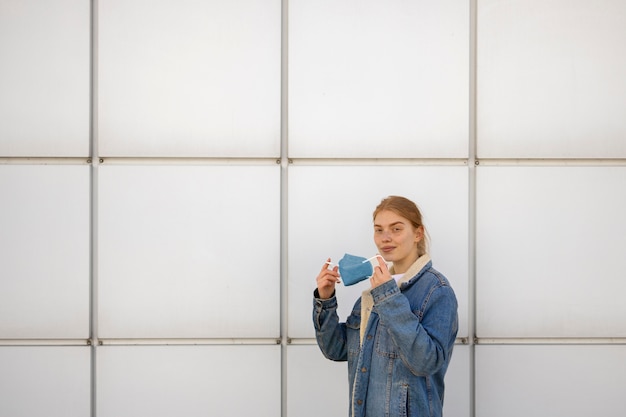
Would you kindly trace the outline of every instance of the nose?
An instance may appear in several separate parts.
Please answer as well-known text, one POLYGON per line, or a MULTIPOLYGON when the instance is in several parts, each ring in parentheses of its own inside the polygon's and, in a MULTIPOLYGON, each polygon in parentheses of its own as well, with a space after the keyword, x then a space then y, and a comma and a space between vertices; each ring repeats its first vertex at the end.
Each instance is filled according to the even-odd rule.
POLYGON ((390 235, 389 231, 383 231, 382 234, 382 241, 390 241, 390 235))

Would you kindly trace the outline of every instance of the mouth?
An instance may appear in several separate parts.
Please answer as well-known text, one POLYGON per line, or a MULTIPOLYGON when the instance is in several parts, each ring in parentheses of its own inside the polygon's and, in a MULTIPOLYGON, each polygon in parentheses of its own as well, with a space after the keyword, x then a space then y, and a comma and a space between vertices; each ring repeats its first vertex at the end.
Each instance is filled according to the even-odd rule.
POLYGON ((395 247, 391 246, 385 246, 381 248, 381 251, 384 253, 388 253, 392 251, 395 247))

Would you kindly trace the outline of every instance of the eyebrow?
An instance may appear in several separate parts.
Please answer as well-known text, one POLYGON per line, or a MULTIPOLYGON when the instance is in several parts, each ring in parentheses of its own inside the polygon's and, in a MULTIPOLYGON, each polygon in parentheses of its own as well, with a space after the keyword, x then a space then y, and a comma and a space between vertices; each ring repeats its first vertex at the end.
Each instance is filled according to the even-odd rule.
MULTIPOLYGON (((394 226, 398 224, 400 224, 404 225, 404 222, 400 221, 399 221, 392 223, 388 226, 390 227, 394 226)), ((374 227, 383 227, 382 225, 374 224, 374 227)))

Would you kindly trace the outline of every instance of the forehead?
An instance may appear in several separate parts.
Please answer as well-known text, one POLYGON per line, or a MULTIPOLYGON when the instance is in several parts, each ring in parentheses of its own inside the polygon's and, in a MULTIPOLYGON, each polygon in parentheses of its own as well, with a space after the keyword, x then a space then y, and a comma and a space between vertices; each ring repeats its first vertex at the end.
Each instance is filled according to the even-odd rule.
POLYGON ((402 216, 392 211, 388 210, 383 210, 377 214, 374 220, 374 226, 387 226, 398 223, 406 224, 410 224, 409 220, 402 216))

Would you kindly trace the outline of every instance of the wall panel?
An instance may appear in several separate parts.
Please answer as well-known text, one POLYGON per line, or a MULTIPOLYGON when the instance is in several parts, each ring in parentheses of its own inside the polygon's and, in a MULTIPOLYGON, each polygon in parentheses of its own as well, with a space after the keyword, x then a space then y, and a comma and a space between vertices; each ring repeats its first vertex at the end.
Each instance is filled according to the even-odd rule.
POLYGON ((626 414, 626 404, 623 399, 623 388, 626 383, 626 346, 566 346, 562 345, 542 346, 513 346, 476 346, 476 415, 482 417, 562 416, 581 417, 600 415, 608 417, 620 417, 626 414))
POLYGON ((44 1, 30 0, 12 1, 2 0, 0 4, 0 102, 0 156, 21 157, 60 157, 89 156, 90 121, 90 2, 81 0, 50 0, 44 1))
POLYGON ((498 0, 478 0, 477 23, 477 149, 479 158, 626 158, 626 119, 623 115, 626 104, 626 53, 621 42, 617 40, 626 38, 626 3, 619 0, 600 0, 592 2, 581 0, 520 0, 503 2, 498 0))
POLYGON ((34 165, 0 165, 0 193, 2 197, 0 223, 0 338, 34 339, 57 338, 89 338, 90 258, 90 175, 88 166, 34 165))
POLYGON ((448 157, 459 158, 467 156, 469 93, 469 2, 461 0, 447 0, 435 2, 377 1, 373 0, 321 1, 293 0, 289 2, 289 90, 289 157, 398 158, 448 157))
MULTIPOLYGON (((431 251, 434 267, 448 277, 456 293, 459 304, 459 337, 467 336, 468 266, 468 199, 468 171, 466 166, 302 166, 290 166, 288 192, 289 216, 288 290, 289 308, 288 333, 290 337, 314 337, 311 315, 313 291, 317 274, 328 257, 336 262, 346 253, 368 257, 375 255, 377 250, 373 242, 372 213, 381 200, 389 195, 402 195, 415 201, 423 212, 425 225, 431 237, 431 251)), ((340 319, 345 320, 354 302, 369 283, 365 281, 351 287, 337 286, 340 319)))
POLYGON ((483 337, 626 337, 626 308, 622 295, 626 289, 623 272, 626 268, 626 261, 623 255, 626 247, 626 194, 622 191, 626 182, 626 167, 568 167, 564 166, 504 167, 490 166, 477 169, 477 242, 476 247, 477 335, 483 337))
POLYGON ((280 209, 279 204, 280 168, 274 164, 263 166, 103 166, 99 168, 99 209, 98 316, 100 337, 109 338, 275 337, 279 336, 280 302, 280 209))
POLYGON ((314 417, 324 415, 348 416, 349 412, 349 388, 347 370, 347 362, 334 362, 326 359, 316 345, 290 345, 286 350, 287 415, 302 417, 314 417))
POLYGON ((0 350, 0 405, 0 415, 14 417, 48 416, 53 417, 89 417, 91 414, 90 347, 54 347, 32 346, 28 347, 2 346, 0 350))
POLYGON ((140 415, 148 415, 156 417, 166 417, 181 415, 192 417, 209 416, 240 416, 252 414, 261 417, 280 417, 280 346, 232 346, 111 346, 100 348, 97 357, 97 384, 99 392, 97 404, 97 416, 102 417, 132 417, 140 415))
MULTIPOLYGON (((293 345, 287 347, 287 416, 312 417, 323 415, 347 416, 349 405, 349 391, 347 369, 347 362, 335 362, 325 359, 317 346, 293 345)), ((444 416, 449 417, 469 417, 470 392, 469 387, 470 372, 469 368, 470 358, 469 346, 457 345, 454 349, 453 357, 446 375, 446 394, 444 404, 444 416)))
MULTIPOLYGON (((434 266, 448 276, 459 299, 460 335, 471 345, 457 344, 446 380, 445 417, 625 416, 621 392, 626 384, 624 279, 626 239, 626 120, 622 114, 626 104, 626 3, 618 0, 405 1, 347 0, 157 0, 0 0, 0 415, 68 417, 181 416, 235 416, 300 417, 348 414, 347 364, 327 361, 315 345, 311 314, 315 278, 327 257, 336 261, 345 253, 374 256, 371 213, 382 198, 395 193, 416 200, 425 214, 434 266)), ((344 319, 367 282, 351 287, 338 286, 339 314, 344 319)))
POLYGON ((281 0, 195 1, 106 0, 98 3, 98 138, 100 156, 277 157, 280 153, 281 47, 281 0))

